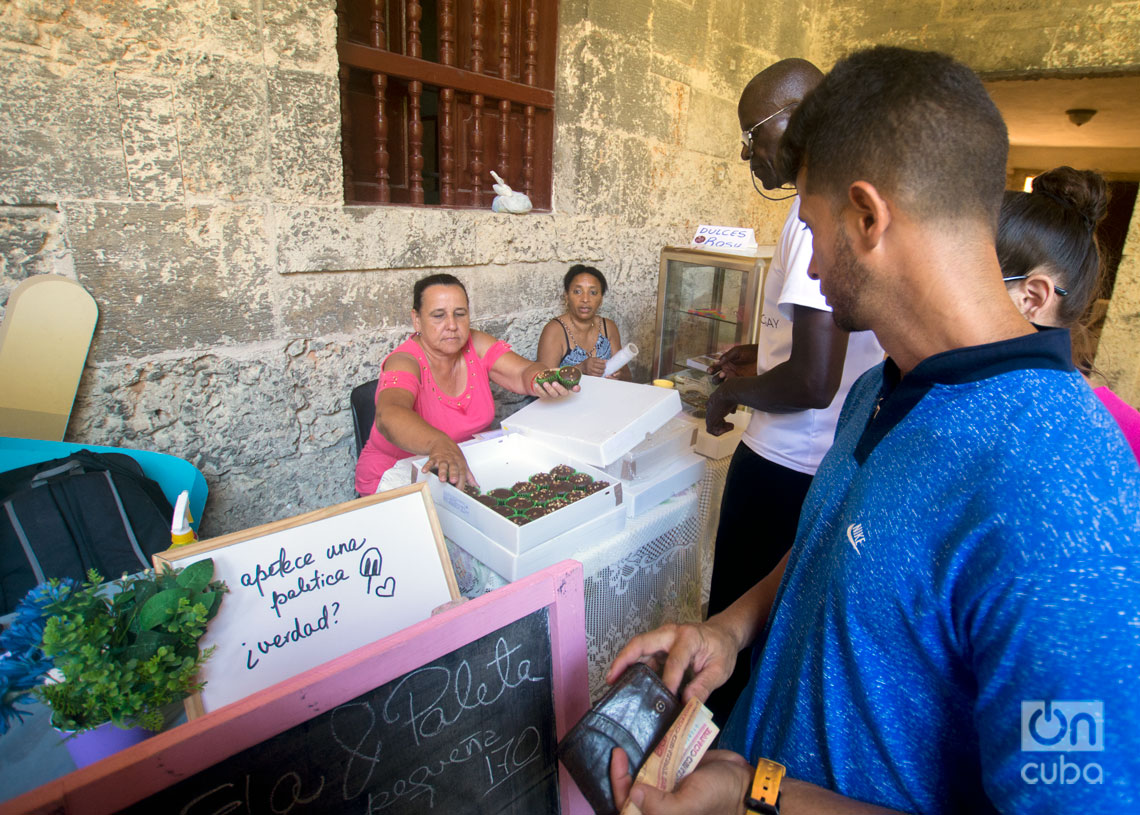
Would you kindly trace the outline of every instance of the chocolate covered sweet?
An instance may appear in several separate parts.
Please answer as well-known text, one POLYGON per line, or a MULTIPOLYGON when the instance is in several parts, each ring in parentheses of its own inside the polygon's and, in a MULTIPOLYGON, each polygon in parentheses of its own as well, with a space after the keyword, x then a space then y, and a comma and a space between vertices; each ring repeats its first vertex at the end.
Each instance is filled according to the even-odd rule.
POLYGON ((538 485, 532 483, 528 481, 518 481, 512 486, 512 490, 518 495, 530 494, 534 492, 538 489, 538 485))
POLYGON ((581 370, 575 366, 563 366, 558 370, 557 375, 558 380, 567 388, 571 388, 579 384, 582 376, 581 370))
POLYGON ((528 509, 524 513, 527 518, 531 520, 535 520, 548 514, 548 510, 544 507, 535 506, 528 509))
POLYGON ((575 489, 565 494, 564 499, 572 503, 582 499, 582 498, 586 497, 586 493, 577 489, 575 489))
POLYGON ((540 472, 531 476, 529 480, 534 484, 540 486, 551 486, 554 482, 554 477, 546 472, 540 472))
POLYGON ((554 484, 549 488, 557 495, 564 496, 572 491, 575 488, 569 482, 563 481, 554 484))
POLYGON ((529 523, 531 519, 523 515, 516 514, 509 517, 509 520, 519 526, 529 523))
POLYGON ((480 491, 478 487, 470 483, 465 483, 463 490, 466 494, 475 497, 480 495, 480 491))
POLYGON ((554 498, 545 505, 548 511, 552 512, 570 505, 571 501, 566 498, 554 498))
POLYGON ((530 497, 520 495, 507 500, 506 506, 512 508, 517 511, 527 509, 534 506, 534 502, 530 497))
POLYGON ((509 517, 514 514, 514 510, 511 508, 504 505, 497 505, 491 508, 497 512, 501 515, 505 517, 509 517))
POLYGON ((554 466, 550 471, 550 474, 557 480, 564 480, 574 474, 575 470, 568 465, 562 464, 554 466))
POLYGON ((569 483, 575 487, 582 487, 593 482, 593 478, 586 473, 576 472, 567 479, 569 483))
POLYGON ((548 369, 539 373, 535 380, 535 384, 548 384, 556 381, 560 381, 560 373, 559 369, 548 369))
POLYGON ((491 508, 498 506, 498 500, 489 495, 481 494, 474 497, 480 503, 491 508))
POLYGON ((537 490, 530 496, 536 504, 544 504, 558 496, 552 489, 547 488, 543 488, 537 490))
POLYGON ((591 483, 583 486, 582 491, 587 495, 592 494, 604 490, 609 486, 609 482, 603 481, 595 481, 591 483))
POLYGON ((514 493, 510 490, 505 488, 495 488, 497 489, 490 490, 488 494, 489 495, 500 503, 504 503, 511 498, 514 497, 514 493))

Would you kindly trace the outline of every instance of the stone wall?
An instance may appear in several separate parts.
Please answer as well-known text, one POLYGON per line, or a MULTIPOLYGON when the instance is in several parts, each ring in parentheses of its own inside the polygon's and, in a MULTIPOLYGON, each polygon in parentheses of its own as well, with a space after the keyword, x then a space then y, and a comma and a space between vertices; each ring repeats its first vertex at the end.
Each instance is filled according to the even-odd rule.
MULTIPOLYGON (((1004 0, 996 3, 973 0, 911 0, 872 7, 854 0, 819 0, 811 20, 808 54, 821 66, 827 66, 849 51, 878 43, 947 51, 979 72, 993 77, 1070 76, 1140 72, 1140 4, 1133 2, 1097 2, 1090 0, 1004 0)), ((1119 395, 1134 405, 1140 405, 1140 206, 1135 207, 1110 306, 1098 347, 1096 363, 1119 395)))
MULTIPOLYGON (((203 470, 212 489, 202 532, 215 535, 350 499, 353 456, 348 396, 351 387, 377 375, 380 359, 409 333, 410 284, 420 276, 445 268, 468 283, 475 325, 533 355, 540 327, 559 309, 561 274, 574 261, 597 264, 612 281, 604 311, 618 321, 625 340, 652 349, 659 248, 687 241, 697 222, 753 225, 761 242, 773 242, 786 209, 758 199, 739 160, 735 100, 745 81, 772 60, 804 50, 805 9, 787 2, 755 9, 743 0, 563 0, 560 11, 553 212, 514 218, 489 213, 343 205, 333 0, 12 0, 0 9, 0 304, 20 280, 39 273, 60 273, 82 282, 100 305, 100 319, 67 436, 69 440, 159 450, 185 457, 203 470)), ((518 401, 500 393, 500 413, 515 409, 518 401)))

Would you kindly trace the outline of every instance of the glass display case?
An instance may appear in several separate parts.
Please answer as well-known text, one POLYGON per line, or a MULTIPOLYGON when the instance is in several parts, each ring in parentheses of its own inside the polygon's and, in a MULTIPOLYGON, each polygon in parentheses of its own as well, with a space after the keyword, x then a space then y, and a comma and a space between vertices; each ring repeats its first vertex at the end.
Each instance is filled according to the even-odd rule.
POLYGON ((692 248, 666 247, 661 253, 652 377, 674 381, 687 408, 700 411, 715 384, 709 381, 705 371, 720 353, 736 345, 756 342, 762 282, 775 247, 761 245, 754 256, 719 253, 692 248))

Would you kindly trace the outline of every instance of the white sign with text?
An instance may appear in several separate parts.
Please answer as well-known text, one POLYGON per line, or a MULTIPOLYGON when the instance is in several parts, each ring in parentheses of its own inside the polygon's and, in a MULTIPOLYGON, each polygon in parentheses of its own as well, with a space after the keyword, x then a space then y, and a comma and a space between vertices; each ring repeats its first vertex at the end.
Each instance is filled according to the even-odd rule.
POLYGON ((758 248, 753 229, 746 228, 703 225, 699 225, 690 245, 699 248, 708 250, 741 254, 755 254, 758 248))
POLYGON ((214 558, 215 578, 224 580, 229 589, 199 646, 217 648, 200 675, 206 688, 186 706, 191 716, 220 707, 428 618, 433 609, 459 596, 427 484, 417 484, 155 555, 155 563, 183 567, 204 558, 214 558))

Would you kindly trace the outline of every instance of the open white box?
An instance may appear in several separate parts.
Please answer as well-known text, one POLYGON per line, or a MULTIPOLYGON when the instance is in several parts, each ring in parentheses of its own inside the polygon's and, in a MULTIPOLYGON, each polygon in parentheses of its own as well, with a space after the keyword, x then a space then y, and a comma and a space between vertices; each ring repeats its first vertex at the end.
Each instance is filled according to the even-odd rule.
MULTIPOLYGON (((433 476, 427 478, 437 509, 450 513, 464 523, 444 532, 449 538, 483 561, 481 553, 467 545, 481 546, 478 537, 465 534, 467 528, 472 528, 514 556, 518 556, 558 536, 587 524, 622 504, 622 486, 606 473, 533 440, 513 433, 485 441, 465 444, 463 450, 470 469, 484 492, 500 487, 510 488, 514 483, 560 464, 566 464, 596 480, 610 482, 610 486, 520 527, 455 487, 433 476)), ((614 512, 605 532, 611 535, 624 527, 625 511, 614 512)), ((417 478, 425 458, 412 463, 412 475, 417 478)))

